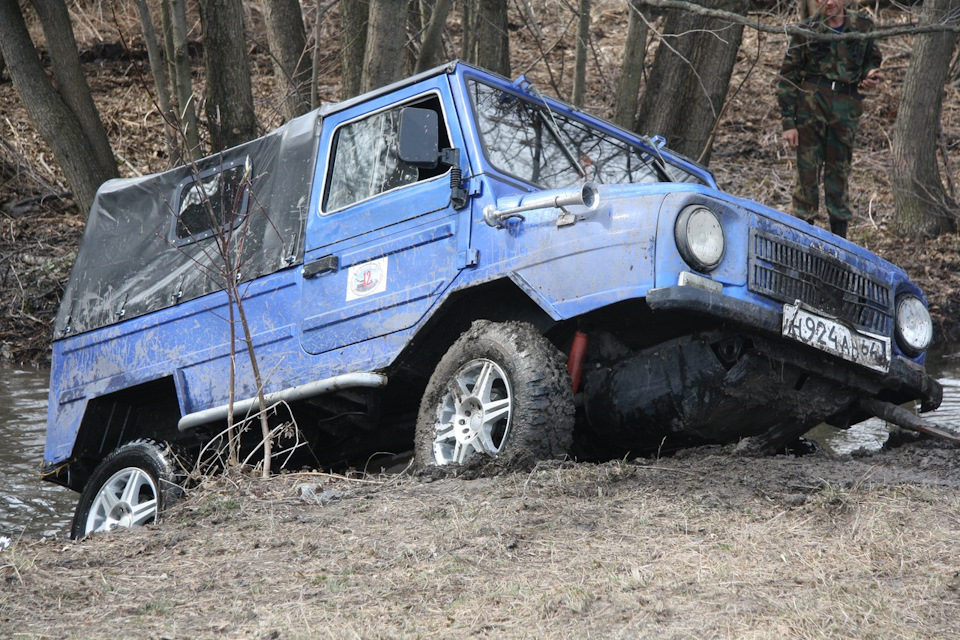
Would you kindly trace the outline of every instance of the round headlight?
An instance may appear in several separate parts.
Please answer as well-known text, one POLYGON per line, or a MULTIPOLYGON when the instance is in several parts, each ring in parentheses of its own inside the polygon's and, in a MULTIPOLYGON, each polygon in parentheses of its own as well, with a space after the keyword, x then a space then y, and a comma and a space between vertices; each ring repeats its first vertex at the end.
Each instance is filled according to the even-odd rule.
POLYGON ((724 253, 724 240, 723 231, 717 215, 705 207, 698 205, 693 205, 684 209, 677 218, 675 229, 675 234, 678 250, 683 258, 690 266, 699 271, 707 272, 715 268, 720 262, 724 253))
POLYGON ((924 303, 918 298, 912 295, 905 295, 898 298, 896 310, 896 334, 898 342, 903 350, 912 355, 918 355, 926 349, 931 343, 933 334, 933 327, 931 317, 924 303))

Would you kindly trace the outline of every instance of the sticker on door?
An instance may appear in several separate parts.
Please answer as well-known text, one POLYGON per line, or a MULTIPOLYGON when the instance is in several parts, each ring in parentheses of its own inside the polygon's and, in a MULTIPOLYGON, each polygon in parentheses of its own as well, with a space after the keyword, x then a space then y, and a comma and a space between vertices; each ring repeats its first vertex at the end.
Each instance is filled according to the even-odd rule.
POLYGON ((386 291, 388 267, 388 257, 383 257, 376 260, 352 266, 348 269, 346 301, 350 301, 386 291))

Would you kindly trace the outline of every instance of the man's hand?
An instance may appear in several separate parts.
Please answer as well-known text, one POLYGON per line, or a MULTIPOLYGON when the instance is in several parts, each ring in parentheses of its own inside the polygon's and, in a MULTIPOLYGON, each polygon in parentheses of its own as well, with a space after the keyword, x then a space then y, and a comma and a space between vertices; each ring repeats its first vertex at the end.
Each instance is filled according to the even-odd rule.
POLYGON ((860 83, 860 87, 867 90, 871 90, 875 89, 883 78, 882 74, 879 69, 871 69, 868 73, 865 79, 860 83))
POLYGON ((794 129, 785 130, 782 135, 783 139, 787 145, 792 148, 797 148, 799 141, 799 136, 798 131, 795 127, 794 129))

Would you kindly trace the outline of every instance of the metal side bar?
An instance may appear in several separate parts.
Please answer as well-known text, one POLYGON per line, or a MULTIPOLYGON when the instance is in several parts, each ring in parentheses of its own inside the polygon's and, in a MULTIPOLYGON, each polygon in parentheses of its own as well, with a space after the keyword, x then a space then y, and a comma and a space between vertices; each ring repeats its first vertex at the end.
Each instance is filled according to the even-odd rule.
MULTIPOLYGON (((362 372, 342 375, 293 387, 264 395, 267 406, 280 402, 293 402, 344 389, 362 387, 373 388, 386 386, 388 380, 386 376, 374 373, 362 372)), ((178 422, 178 431, 184 432, 202 425, 226 419, 230 411, 230 405, 227 404, 184 415, 178 422)), ((233 403, 233 415, 246 414, 259 402, 256 397, 233 403)))

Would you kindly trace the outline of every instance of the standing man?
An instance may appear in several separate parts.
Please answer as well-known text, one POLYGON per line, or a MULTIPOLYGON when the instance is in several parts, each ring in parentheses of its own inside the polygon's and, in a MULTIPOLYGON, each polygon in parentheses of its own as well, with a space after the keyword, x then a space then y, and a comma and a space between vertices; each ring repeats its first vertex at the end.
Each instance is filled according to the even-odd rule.
MULTIPOLYGON (((882 58, 879 50, 872 39, 820 40, 800 35, 793 35, 782 64, 777 93, 783 125, 783 138, 787 145, 796 149, 798 176, 793 198, 794 215, 812 223, 819 208, 819 177, 823 175, 824 197, 832 232, 845 238, 848 224, 852 217, 847 195, 847 186, 858 119, 862 112, 862 97, 858 89, 874 89, 882 79, 879 69, 882 58)), ((814 33, 870 33, 874 23, 867 15, 844 8, 845 0, 815 0, 819 11, 802 22, 802 27, 814 33)))

